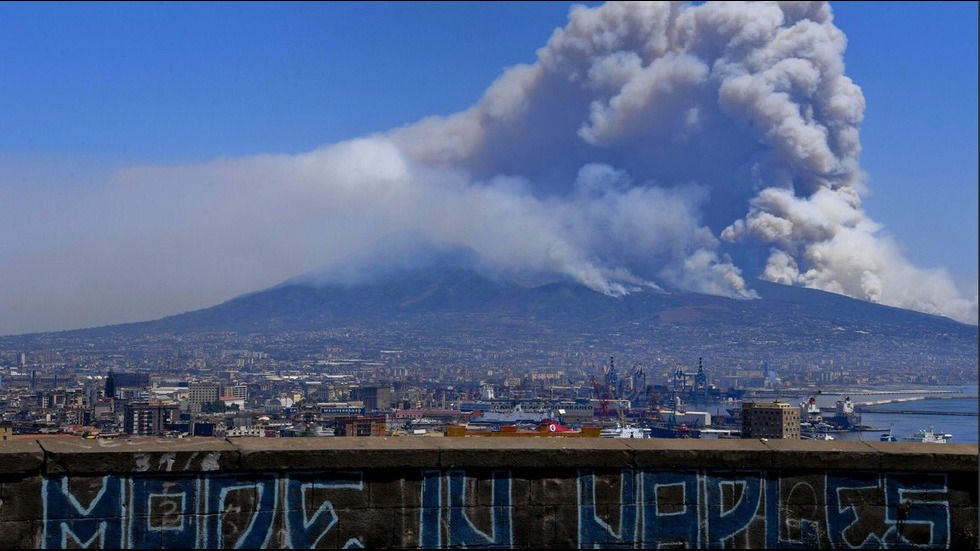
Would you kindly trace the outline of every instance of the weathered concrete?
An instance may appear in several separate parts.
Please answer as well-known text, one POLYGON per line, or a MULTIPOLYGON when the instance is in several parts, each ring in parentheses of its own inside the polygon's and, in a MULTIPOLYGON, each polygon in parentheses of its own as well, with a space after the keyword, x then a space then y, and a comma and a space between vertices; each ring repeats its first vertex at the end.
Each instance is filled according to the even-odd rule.
POLYGON ((823 469, 854 468, 849 466, 853 464, 875 469, 880 469, 880 453, 864 442, 844 441, 828 441, 820 442, 820 453, 813 453, 812 441, 798 440, 768 440, 764 444, 776 453, 771 454, 773 462, 773 468, 780 469, 796 469, 800 468, 823 469))
POLYGON ((0 462, 0 475, 9 475, 31 473, 39 473, 44 462, 44 452, 38 443, 34 441, 9 441, 0 443, 0 462))
POLYGON ((716 468, 742 468, 748 466, 759 469, 768 469, 772 466, 773 458, 770 447, 758 440, 709 440, 687 439, 621 439, 633 452, 633 460, 630 466, 634 468, 668 468, 675 469, 711 467, 716 468))
POLYGON ((922 445, 917 443, 897 442, 867 442, 867 444, 877 452, 880 463, 879 468, 887 470, 926 471, 941 469, 953 472, 962 471, 976 471, 978 463, 977 444, 922 445))
POLYGON ((536 438, 448 438, 438 439, 439 452, 438 467, 449 468, 488 467, 497 468, 573 468, 582 466, 627 468, 634 465, 632 450, 621 439, 551 438, 536 438))
POLYGON ((246 470, 280 470, 284 467, 301 470, 331 468, 339 469, 412 468, 434 467, 433 458, 438 457, 439 449, 434 438, 397 438, 363 437, 356 438, 245 438, 232 440, 241 454, 242 468, 246 470))
POLYGON ((72 438, 39 441, 45 455, 45 474, 137 473, 156 472, 202 472, 237 469, 241 453, 239 448, 224 440, 208 438, 162 439, 141 438, 108 440, 72 438))
POLYGON ((532 548, 685 545, 689 547, 977 547, 977 446, 862 442, 804 442, 745 440, 679 440, 424 438, 216 439, 90 441, 73 439, 0 442, 0 547, 138 547, 143 548, 294 547, 507 547, 532 548))

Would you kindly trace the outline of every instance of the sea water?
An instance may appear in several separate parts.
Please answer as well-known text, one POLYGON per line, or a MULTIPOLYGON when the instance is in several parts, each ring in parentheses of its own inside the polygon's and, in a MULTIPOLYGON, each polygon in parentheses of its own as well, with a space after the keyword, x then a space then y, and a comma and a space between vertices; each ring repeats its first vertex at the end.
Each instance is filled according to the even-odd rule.
MULTIPOLYGON (((868 406, 861 415, 862 424, 887 430, 891 428, 893 436, 899 440, 924 429, 954 435, 949 443, 977 443, 980 426, 977 415, 978 409, 978 387, 974 385, 955 387, 957 394, 974 396, 973 398, 927 399, 881 405, 876 408, 918 412, 914 414, 876 413, 871 412, 876 406, 868 406), (929 412, 947 412, 974 413, 972 416, 941 415, 929 412)), ((855 433, 833 433, 834 438, 842 440, 879 440, 881 432, 859 432, 855 433)))
MULTIPOLYGON (((908 411, 923 412, 914 414, 896 414, 863 412, 861 416, 863 424, 887 429, 891 428, 893 436, 899 440, 923 429, 932 429, 938 433, 946 433, 954 435, 949 443, 978 443, 978 416, 958 416, 929 414, 936 411, 951 412, 967 412, 978 413, 978 403, 977 399, 927 399, 919 401, 885 405, 880 407, 908 411)), ((841 440, 878 440, 881 433, 857 433, 841 434, 841 440)), ((834 434, 836 439, 839 434, 834 434)))

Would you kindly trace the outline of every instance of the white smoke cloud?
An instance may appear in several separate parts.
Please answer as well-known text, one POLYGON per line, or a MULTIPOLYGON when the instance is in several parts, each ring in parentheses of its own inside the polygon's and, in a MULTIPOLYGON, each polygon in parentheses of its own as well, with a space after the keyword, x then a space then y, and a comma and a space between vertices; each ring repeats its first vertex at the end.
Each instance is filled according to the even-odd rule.
POLYGON ((89 255, 74 275, 125 290, 130 280, 153 280, 172 309, 197 307, 272 283, 340 259, 387 235, 411 229, 439 241, 465 244, 478 251, 487 264, 505 273, 562 275, 614 296, 645 286, 748 298, 755 296, 742 273, 785 284, 806 286, 977 323, 977 300, 961 297, 945 272, 915 268, 860 206, 865 187, 859 164, 864 95, 844 73, 845 38, 826 3, 710 3, 694 6, 676 3, 614 2, 595 8, 578 7, 537 53, 536 63, 508 68, 469 110, 297 155, 267 155, 179 167, 137 167, 116 173, 108 189, 82 206, 99 214, 85 240, 102 240, 106 247, 89 255), (107 277, 94 267, 120 256, 134 260, 123 274, 107 277), (181 296, 192 285, 200 295, 181 296), (751 258, 769 258, 756 266, 751 258))
MULTIPOLYGON (((639 233, 662 235, 666 226, 696 233, 706 229, 689 221, 702 221, 738 250, 772 250, 768 264, 757 268, 759 276, 782 283, 804 285, 890 305, 946 315, 962 321, 977 323, 977 301, 961 298, 946 273, 915 268, 861 208, 861 195, 866 192, 860 165, 859 128, 865 105, 861 90, 844 73, 845 35, 833 25, 831 10, 826 3, 722 3, 691 6, 662 3, 611 3, 598 8, 573 8, 568 26, 555 32, 533 65, 514 68, 495 82, 477 105, 463 113, 396 131, 390 136, 412 156, 424 162, 460 165, 478 174, 499 171, 529 176, 540 193, 563 193, 568 171, 554 165, 574 166, 601 161, 626 171, 638 181, 657 182, 665 193, 677 194, 676 184, 702 185, 702 198, 688 204, 700 208, 683 220, 665 220, 663 211, 641 202, 651 218, 662 217, 639 233)), ((630 257, 623 264, 641 275, 679 288, 736 296, 748 294, 738 269, 720 253, 709 234, 692 249, 647 264, 630 257)), ((636 246, 637 256, 659 248, 627 231, 606 242, 606 249, 586 249, 602 260, 612 258, 620 242, 636 246)), ((625 216, 623 209, 613 209, 618 220, 625 216)))

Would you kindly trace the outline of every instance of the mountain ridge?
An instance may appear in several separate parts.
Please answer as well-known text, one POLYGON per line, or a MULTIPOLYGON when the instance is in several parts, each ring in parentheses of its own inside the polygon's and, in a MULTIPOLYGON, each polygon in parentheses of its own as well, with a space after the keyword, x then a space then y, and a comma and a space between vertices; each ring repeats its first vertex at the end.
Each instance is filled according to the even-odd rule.
POLYGON ((559 281, 525 287, 472 266, 435 264, 364 283, 315 284, 306 280, 290 281, 264 290, 242 295, 211 307, 144 322, 68 331, 0 338, 0 342, 15 349, 59 349, 91 346, 130 351, 137 358, 187 346, 256 347, 286 362, 304 362, 323 353, 324 347, 358 357, 373 357, 379 350, 404 349, 420 366, 432 362, 476 362, 480 365, 548 365, 559 357, 571 362, 610 353, 645 362, 655 358, 711 357, 718 364, 749 366, 766 362, 800 369, 818 366, 871 371, 926 373, 940 366, 948 376, 976 379, 978 329, 947 318, 865 302, 842 295, 760 281, 751 284, 762 298, 749 300, 647 288, 619 297, 608 296, 575 282, 559 281))
POLYGON ((920 326, 976 333, 976 327, 939 316, 867 302, 819 290, 785 286, 760 280, 752 282, 760 299, 740 299, 684 292, 668 292, 642 289, 620 297, 608 296, 575 282, 559 281, 528 287, 518 285, 501 278, 492 278, 469 266, 434 266, 362 285, 309 283, 293 280, 259 291, 242 295, 214 306, 154 320, 78 330, 83 332, 120 331, 140 333, 166 332, 310 330, 353 321, 405 320, 417 316, 437 315, 483 317, 488 321, 504 316, 571 324, 632 322, 667 323, 750 323, 781 316, 826 322, 836 320, 846 325, 871 323, 907 327, 920 326))

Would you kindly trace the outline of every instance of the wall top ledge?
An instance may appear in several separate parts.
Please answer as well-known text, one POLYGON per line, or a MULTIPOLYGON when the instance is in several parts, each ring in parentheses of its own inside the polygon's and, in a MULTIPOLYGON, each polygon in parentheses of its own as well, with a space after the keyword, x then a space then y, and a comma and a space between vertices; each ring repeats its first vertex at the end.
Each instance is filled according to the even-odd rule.
POLYGON ((833 441, 735 440, 536 438, 496 438, 476 437, 454 438, 409 437, 336 438, 237 438, 224 440, 211 438, 86 440, 75 437, 0 442, 0 474, 140 473, 371 468, 452 468, 456 467, 553 468, 682 468, 832 470, 876 470, 978 472, 978 446, 974 444, 936 444, 833 441))
POLYGON ((39 472, 43 466, 44 460, 44 453, 37 441, 6 441, 0 443, 0 474, 22 474, 39 472))

